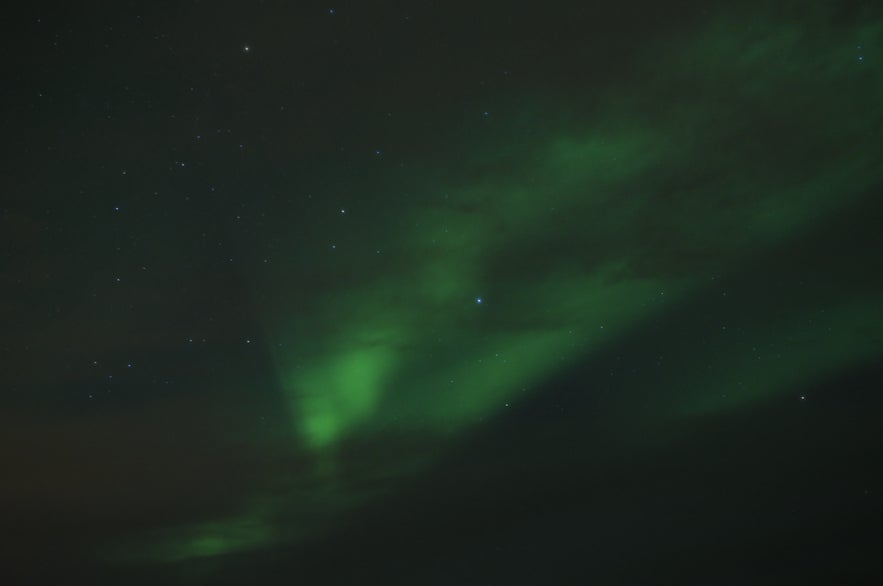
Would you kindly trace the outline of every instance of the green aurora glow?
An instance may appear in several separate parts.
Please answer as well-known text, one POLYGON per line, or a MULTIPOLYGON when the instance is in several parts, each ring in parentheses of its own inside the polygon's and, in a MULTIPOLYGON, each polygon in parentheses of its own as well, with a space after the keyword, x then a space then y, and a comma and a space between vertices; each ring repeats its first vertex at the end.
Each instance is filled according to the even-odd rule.
MULTIPOLYGON (((421 172, 400 181, 421 195, 410 205, 378 211, 368 222, 383 228, 383 253, 397 258, 383 266, 361 267, 363 251, 338 253, 344 258, 329 268, 329 279, 346 285, 330 288, 309 316, 275 309, 267 329, 283 350, 274 349, 282 388, 290 400, 293 429, 317 450, 356 434, 370 434, 375 427, 395 425, 460 429, 523 395, 521 391, 655 313, 709 285, 710 279, 780 243, 811 231, 833 213, 861 199, 880 178, 879 147, 861 127, 879 122, 882 107, 869 97, 879 94, 880 75, 855 62, 852 39, 880 39, 879 25, 822 37, 810 28, 769 24, 738 35, 739 21, 727 18, 689 41, 667 46, 657 59, 640 64, 588 115, 567 125, 583 131, 559 131, 525 145, 487 145, 467 168, 452 174, 475 177, 466 184, 424 185, 421 172), (739 139, 759 117, 787 130, 787 143, 739 139), (862 112, 853 125, 843 122, 842 111, 862 112), (690 88, 692 95, 666 96, 679 84, 690 88), (303 332, 322 331, 322 338, 303 343, 303 332)), ((848 353, 841 342, 811 350, 813 368, 837 368, 853 357, 866 357, 862 343, 848 353)), ((838 323, 866 320, 867 314, 851 302, 838 312, 838 323)), ((758 400, 789 387, 772 372, 773 382, 753 394, 758 400)), ((705 404, 709 398, 702 393, 688 403, 705 404)))
MULTIPOLYGON (((769 253, 822 230, 828 219, 863 202, 883 177, 880 137, 871 131, 883 123, 882 23, 875 19, 859 26, 829 25, 828 13, 740 15, 734 9, 701 26, 650 41, 602 88, 497 97, 502 105, 484 121, 491 130, 476 137, 440 136, 433 155, 388 173, 365 168, 339 183, 349 202, 339 230, 319 249, 311 230, 287 230, 285 214, 268 221, 277 254, 271 267, 253 279, 287 417, 280 435, 288 438, 300 464, 274 495, 259 494, 230 517, 170 530, 128 547, 124 557, 173 561, 216 556, 316 536, 359 505, 386 494, 464 435, 527 400, 551 377, 603 353, 652 322, 718 288, 720 281, 748 272, 769 253), (366 472, 338 454, 351 446, 411 434, 434 446, 422 452, 393 444, 366 472), (279 519, 295 520, 298 530, 283 528, 279 519), (312 283, 308 300, 300 291, 304 282, 312 283), (855 59, 859 43, 865 60, 855 59)), ((872 291, 830 286, 824 304, 763 312, 717 344, 688 343, 697 368, 642 381, 655 388, 645 410, 628 416, 658 427, 777 399, 810 380, 880 356, 878 299, 872 291), (813 337, 807 326, 828 328, 830 336, 813 337)), ((460 114, 449 112, 453 127, 460 114)))

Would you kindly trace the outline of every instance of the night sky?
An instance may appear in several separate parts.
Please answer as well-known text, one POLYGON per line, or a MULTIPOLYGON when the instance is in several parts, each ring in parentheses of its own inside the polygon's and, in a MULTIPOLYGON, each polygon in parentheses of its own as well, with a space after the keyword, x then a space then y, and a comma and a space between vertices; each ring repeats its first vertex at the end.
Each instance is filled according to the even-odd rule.
POLYGON ((282 2, 135 2, 23 4, 2 19, 0 276, 0 584, 86 585, 750 585, 883 583, 883 135, 883 7, 876 2, 282 2))

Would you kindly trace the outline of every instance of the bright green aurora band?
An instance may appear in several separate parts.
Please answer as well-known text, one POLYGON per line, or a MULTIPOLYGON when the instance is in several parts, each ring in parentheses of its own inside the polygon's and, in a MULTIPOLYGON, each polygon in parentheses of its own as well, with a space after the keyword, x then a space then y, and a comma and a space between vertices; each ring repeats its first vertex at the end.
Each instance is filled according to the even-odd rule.
MULTIPOLYGON (((396 481, 431 463, 442 448, 528 398, 545 379, 612 346, 650 320, 707 292, 729 275, 746 271, 770 251, 820 230, 828 218, 862 202, 883 174, 880 139, 871 130, 883 122, 883 22, 874 19, 861 26, 833 26, 823 14, 786 18, 742 17, 734 12, 682 37, 657 39, 605 87, 563 97, 510 96, 484 121, 493 131, 468 143, 454 139, 440 143, 433 157, 378 175, 368 169, 338 186, 352 194, 338 234, 329 236, 327 250, 305 250, 307 235, 287 233, 282 218, 275 242, 279 257, 255 285, 264 300, 266 336, 288 412, 289 434, 300 459, 285 491, 256 496, 237 515, 155 536, 126 550, 125 557, 171 561, 224 554, 313 536, 350 509, 395 489, 396 481), (382 436, 403 438, 398 449, 355 470, 340 452, 382 436), (367 201, 389 203, 359 210, 359 191, 373 190, 367 201), (311 281, 309 300, 298 292, 304 281, 311 281), (425 450, 407 444, 416 437, 425 450)), ((822 307, 799 306, 746 318, 740 335, 721 333, 715 345, 694 342, 695 368, 643 383, 655 387, 644 408, 621 417, 648 418, 643 425, 660 427, 725 410, 739 409, 789 393, 800 384, 880 355, 869 331, 881 328, 874 292, 829 283, 822 307), (814 340, 803 331, 827 324, 828 337, 814 340)))

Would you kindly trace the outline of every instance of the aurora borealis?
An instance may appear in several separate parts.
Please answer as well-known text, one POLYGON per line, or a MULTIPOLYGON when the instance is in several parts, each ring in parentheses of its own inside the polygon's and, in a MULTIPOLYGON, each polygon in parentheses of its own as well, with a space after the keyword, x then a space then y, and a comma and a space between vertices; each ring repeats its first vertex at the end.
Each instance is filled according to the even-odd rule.
POLYGON ((182 3, 68 8, 34 5, 6 39, 11 83, 2 100, 7 140, 0 224, 2 295, 4 508, 7 583, 161 584, 864 584, 883 575, 878 557, 883 481, 878 465, 883 311, 883 162, 883 11, 871 2, 614 4, 368 3, 182 3))

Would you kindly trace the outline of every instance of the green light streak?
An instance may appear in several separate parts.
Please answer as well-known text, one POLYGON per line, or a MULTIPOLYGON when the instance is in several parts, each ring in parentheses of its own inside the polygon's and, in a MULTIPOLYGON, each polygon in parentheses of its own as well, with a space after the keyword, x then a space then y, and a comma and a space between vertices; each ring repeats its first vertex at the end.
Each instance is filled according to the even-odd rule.
POLYGON ((232 553, 257 549, 271 543, 277 535, 274 527, 265 520, 260 512, 247 515, 209 521, 186 526, 173 528, 146 535, 132 543, 125 543, 111 548, 108 557, 119 562, 142 562, 147 561, 167 564, 200 558, 210 558, 222 556, 232 553))
POLYGON ((860 365, 882 354, 883 346, 876 334, 883 325, 883 320, 877 312, 879 299, 858 299, 828 307, 824 311, 796 312, 785 316, 766 326, 761 343, 746 352, 744 342, 736 341, 717 349, 716 356, 697 356, 697 367, 694 375, 675 382, 668 397, 679 396, 677 403, 655 406, 667 417, 699 417, 729 410, 745 408, 765 399, 791 393, 815 381, 820 381, 852 366, 860 365), (824 336, 818 336, 819 331, 827 332, 824 336))

